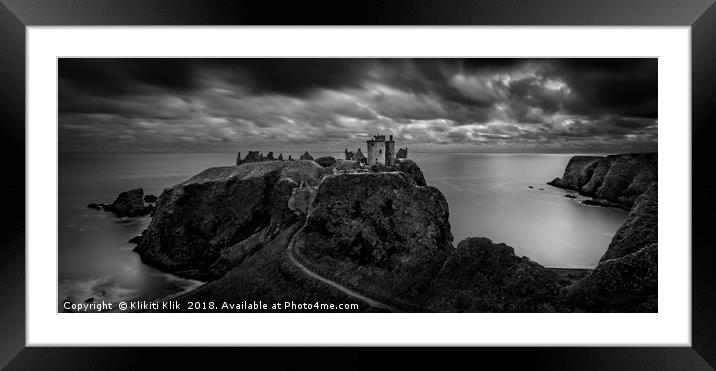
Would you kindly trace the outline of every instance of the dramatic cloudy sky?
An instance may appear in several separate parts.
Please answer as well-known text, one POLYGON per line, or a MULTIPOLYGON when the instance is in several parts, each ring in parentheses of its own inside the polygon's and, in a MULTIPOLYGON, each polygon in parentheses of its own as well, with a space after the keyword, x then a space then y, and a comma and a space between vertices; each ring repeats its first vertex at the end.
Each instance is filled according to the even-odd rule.
POLYGON ((59 138, 61 151, 246 151, 250 150, 333 151, 361 146, 372 133, 394 134, 398 146, 420 151, 603 152, 655 151, 657 142, 657 59, 59 59, 59 138))

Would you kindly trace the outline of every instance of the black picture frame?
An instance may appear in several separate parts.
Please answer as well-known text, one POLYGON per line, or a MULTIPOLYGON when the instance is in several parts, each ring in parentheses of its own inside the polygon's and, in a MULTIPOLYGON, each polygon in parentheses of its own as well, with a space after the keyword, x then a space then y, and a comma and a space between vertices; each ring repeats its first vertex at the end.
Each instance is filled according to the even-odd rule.
MULTIPOLYGON (((0 0, 0 121, 2 125, 2 196, 5 221, 0 224, 0 293, 0 365, 12 369, 80 369, 191 368, 221 359, 229 359, 228 368, 290 368, 294 369, 338 368, 375 368, 379 358, 381 366, 406 368, 410 365, 449 367, 458 360, 477 366, 497 361, 506 366, 525 365, 539 369, 713 369, 716 365, 716 250, 708 232, 716 187, 710 180, 710 144, 716 120, 716 7, 713 0, 683 1, 653 0, 505 0, 482 1, 376 0, 354 2, 289 2, 281 5, 266 1, 106 0, 0 0), (644 26, 691 26, 692 120, 692 347, 506 348, 479 348, 441 349, 436 353, 424 349, 332 348, 329 361, 324 348, 117 348, 25 347, 25 196, 25 64, 26 26, 67 26, 71 25, 459 25, 644 26)), ((665 248, 689 248, 684 245, 665 248)))

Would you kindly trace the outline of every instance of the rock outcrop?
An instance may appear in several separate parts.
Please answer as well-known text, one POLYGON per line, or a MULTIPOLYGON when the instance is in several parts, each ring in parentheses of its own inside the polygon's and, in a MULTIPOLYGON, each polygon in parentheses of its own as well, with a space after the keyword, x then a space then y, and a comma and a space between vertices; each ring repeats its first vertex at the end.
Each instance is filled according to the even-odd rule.
POLYGON ((144 198, 144 193, 142 188, 136 188, 119 194, 115 201, 111 204, 107 205, 101 205, 103 209, 114 213, 119 217, 133 217, 147 215, 155 209, 151 206, 145 205, 144 198))
POLYGON ((346 285, 359 288, 379 297, 401 302, 416 296, 428 289, 430 281, 441 267, 443 262, 453 249, 448 213, 448 205, 443 195, 434 187, 418 187, 411 177, 402 172, 342 174, 326 176, 320 185, 303 230, 296 234, 294 249, 314 269, 346 285))
POLYGON ((557 178, 547 183, 557 187, 575 190, 586 196, 594 197, 601 206, 621 205, 626 208, 631 208, 636 198, 647 190, 652 183, 657 181, 658 160, 656 153, 635 153, 631 154, 610 155, 605 157, 593 156, 575 156, 570 159, 562 178, 557 178))
POLYGON ((314 160, 314 158, 306 151, 305 153, 301 155, 299 159, 302 160, 314 160))
POLYGON ((415 181, 417 185, 422 186, 426 186, 426 181, 422 171, 418 165, 412 160, 408 159, 396 159, 393 165, 397 171, 401 171, 409 175, 415 181))
POLYGON ((658 244, 652 243, 636 251, 620 257, 603 261, 595 268, 591 274, 567 289, 567 298, 571 304, 586 311, 595 312, 658 312, 658 306, 657 294, 658 290, 658 244))
POLYGON ((423 174, 421 169, 413 160, 407 159, 396 159, 392 165, 373 164, 370 168, 371 172, 380 172, 399 171, 405 173, 411 177, 415 183, 419 186, 425 186, 426 182, 423 174))
POLYGON ((295 221, 296 213, 289 208, 289 200, 293 194, 293 189, 302 184, 313 186, 320 184, 322 168, 313 161, 296 161, 290 162, 267 161, 256 163, 248 163, 241 166, 208 169, 183 183, 167 189, 159 197, 155 214, 140 243, 135 249, 145 262, 182 276, 197 278, 217 278, 256 250, 266 241, 279 232, 284 224, 295 221))
POLYGON ((501 312, 554 312, 560 289, 559 275, 525 257, 516 256, 512 247, 504 244, 496 244, 486 238, 467 238, 459 243, 456 250, 446 261, 434 280, 428 305, 430 311, 501 312))
POLYGON ((396 158, 407 158, 408 156, 408 151, 407 147, 405 148, 399 148, 399 149, 396 154, 396 158))
POLYGON ((604 160, 604 157, 598 156, 573 156, 569 161, 566 167, 562 178, 557 178, 547 183, 554 186, 562 188, 580 191, 583 186, 590 180, 595 169, 598 165, 600 161, 604 160))
POLYGON ((102 210, 102 208, 101 204, 91 203, 87 205, 87 209, 88 208, 96 210, 102 210))

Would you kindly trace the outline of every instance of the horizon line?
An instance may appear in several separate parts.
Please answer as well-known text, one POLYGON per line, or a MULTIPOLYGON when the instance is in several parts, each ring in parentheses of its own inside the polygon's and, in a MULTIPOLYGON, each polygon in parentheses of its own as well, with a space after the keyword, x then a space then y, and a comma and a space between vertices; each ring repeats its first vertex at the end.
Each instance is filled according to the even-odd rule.
MULTIPOLYGON (((595 154, 614 153, 617 151, 566 151, 562 152, 536 151, 428 151, 424 150, 420 151, 408 151, 408 154, 413 153, 434 153, 457 154, 595 154)), ((57 153, 230 153, 237 154, 241 152, 247 153, 255 150, 239 151, 173 151, 169 150, 165 151, 139 150, 130 151, 114 150, 58 150, 57 153)), ((285 150, 280 152, 269 150, 258 150, 259 153, 275 152, 273 154, 306 152, 311 153, 343 153, 343 150, 326 150, 318 151, 296 150, 285 150)), ((652 151, 634 150, 636 151, 618 151, 618 153, 658 153, 658 150, 652 151)))

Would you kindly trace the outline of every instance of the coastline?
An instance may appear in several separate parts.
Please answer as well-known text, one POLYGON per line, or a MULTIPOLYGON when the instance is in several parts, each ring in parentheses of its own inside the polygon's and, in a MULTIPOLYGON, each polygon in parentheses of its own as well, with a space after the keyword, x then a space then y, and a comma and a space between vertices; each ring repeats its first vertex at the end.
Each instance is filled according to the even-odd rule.
MULTIPOLYGON (((581 268, 552 267, 551 267, 549 268, 542 268, 555 274, 559 281, 561 286, 570 286, 583 279, 591 275, 595 269, 581 268)), ((152 301, 181 300, 188 299, 194 297, 196 294, 204 289, 213 282, 216 282, 216 280, 211 280, 213 281, 203 283, 186 289, 174 294, 169 295, 158 298, 152 301)), ((171 269, 167 269, 167 266, 163 266, 155 264, 151 264, 149 261, 149 266, 159 267, 163 271, 181 278, 197 278, 192 276, 193 272, 201 272, 202 267, 197 269, 185 266, 185 268, 181 270, 175 270, 173 273, 171 269)), ((181 183, 180 186, 185 187, 194 186, 191 184, 212 184, 216 180, 212 180, 213 174, 212 176, 210 172, 205 175, 193 178, 188 181, 181 183)), ((236 175, 232 175, 234 170, 221 170, 218 174, 224 174, 221 177, 221 182, 231 179, 236 175), (230 171, 227 174, 226 171, 230 171)), ((408 171, 404 174, 414 174, 410 176, 419 176, 419 178, 414 178, 417 179, 422 178, 422 174, 416 166, 417 172, 412 170, 408 171)), ((308 206, 304 206, 304 210, 302 211, 305 215, 310 207, 311 202, 309 200, 308 206)), ((256 238, 264 238, 262 233, 254 233, 254 236, 259 236, 256 238)), ((145 259, 145 254, 140 254, 144 263, 148 263, 145 259)), ((227 271, 220 272, 218 277, 222 277, 227 271)), ((157 204, 158 208, 158 212, 162 213, 161 212, 160 202, 157 204)), ((424 185, 426 180, 414 180, 423 183, 424 185)), ((239 167, 243 167, 248 165, 254 167, 254 165, 250 164, 246 164, 239 167)), ((231 264, 237 264, 228 262, 227 268, 231 266, 231 264)), ((316 190, 322 181, 315 186, 316 190)), ((371 174, 369 173, 360 176, 365 176, 371 174)), ((270 168, 274 165, 266 165, 270 168)), ((272 211, 267 215, 272 215, 273 211, 272 211)), ((334 165, 329 164, 329 168, 334 165)), ((227 167, 226 169, 233 168, 231 167, 227 167)), ((385 171, 383 170, 379 170, 378 172, 385 171)), ((320 170, 319 173, 324 170, 320 170)), ((280 182, 276 184, 282 184, 280 182)), ((215 267, 211 269, 217 269, 215 267)), ((331 177, 330 173, 328 176, 331 177)), ((565 187, 559 187, 562 188, 567 188, 565 187)), ((267 237, 269 235, 264 235, 267 237)), ((324 177, 327 175, 323 175, 324 177)), ((152 219, 154 220, 154 216, 152 219)), ((369 292, 372 290, 368 290, 369 292)))

